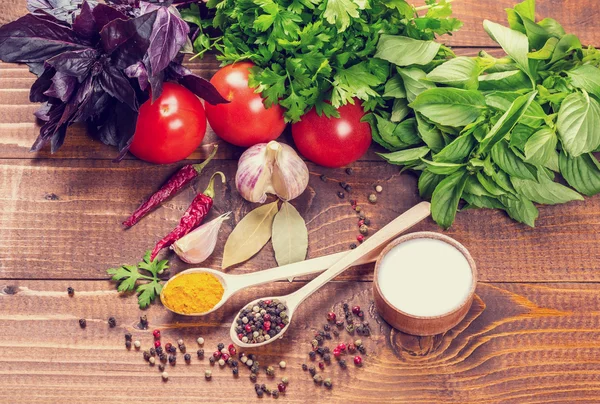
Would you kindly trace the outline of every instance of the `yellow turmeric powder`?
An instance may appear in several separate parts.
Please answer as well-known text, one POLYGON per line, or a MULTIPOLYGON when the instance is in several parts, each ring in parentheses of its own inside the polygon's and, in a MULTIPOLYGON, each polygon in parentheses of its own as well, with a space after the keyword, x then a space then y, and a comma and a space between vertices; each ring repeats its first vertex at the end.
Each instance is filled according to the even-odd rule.
POLYGON ((198 314, 207 312, 214 308, 220 301, 224 293, 223 286, 217 277, 208 273, 190 273, 178 276, 169 281, 162 292, 161 299, 164 305, 175 312, 185 314, 198 314))

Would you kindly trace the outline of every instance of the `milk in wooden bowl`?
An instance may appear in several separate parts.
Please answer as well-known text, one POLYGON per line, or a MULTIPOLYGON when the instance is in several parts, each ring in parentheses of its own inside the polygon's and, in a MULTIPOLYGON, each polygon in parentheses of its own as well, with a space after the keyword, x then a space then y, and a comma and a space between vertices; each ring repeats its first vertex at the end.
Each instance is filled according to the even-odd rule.
POLYGON ((390 325, 404 332, 415 335, 433 335, 445 332, 457 325, 465 316, 469 310, 474 297, 477 280, 477 273, 475 263, 466 248, 455 240, 442 234, 431 232, 418 232, 405 235, 395 240, 383 250, 377 261, 373 286, 375 304, 379 313, 390 325))

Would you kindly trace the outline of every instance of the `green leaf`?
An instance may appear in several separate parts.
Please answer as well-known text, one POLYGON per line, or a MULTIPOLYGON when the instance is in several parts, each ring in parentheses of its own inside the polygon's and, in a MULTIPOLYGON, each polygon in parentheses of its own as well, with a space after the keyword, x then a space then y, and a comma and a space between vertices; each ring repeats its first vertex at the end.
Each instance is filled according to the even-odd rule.
POLYGON ((458 208, 458 204, 466 184, 468 173, 464 170, 460 170, 447 177, 439 183, 432 194, 431 209, 433 218, 442 228, 447 229, 452 225, 458 208))
POLYGON ((531 82, 527 75, 522 70, 515 70, 513 71, 498 72, 479 76, 479 89, 482 91, 513 91, 523 89, 531 89, 531 82))
POLYGON ((462 209, 465 210, 471 208, 501 209, 504 210, 505 208, 503 204, 495 198, 486 196, 479 196, 471 194, 464 192, 462 198, 469 204, 462 209))
POLYGON ((486 19, 483 24, 485 30, 492 39, 500 45, 503 49, 517 64, 533 81, 533 72, 530 66, 528 57, 529 47, 529 42, 527 36, 522 33, 492 22, 486 19))
POLYGON ((557 44, 551 59, 550 64, 554 63, 566 57, 572 52, 576 50, 581 50, 582 46, 577 36, 571 34, 567 34, 562 37, 557 44))
POLYGON ((345 31, 351 25, 351 18, 359 18, 359 13, 358 11, 359 7, 355 1, 349 0, 327 0, 327 4, 323 16, 329 24, 336 26, 339 32, 345 31))
POLYGON ((437 54, 440 48, 441 44, 434 41, 424 41, 402 36, 398 36, 383 34, 380 37, 374 57, 382 59, 401 67, 413 65, 425 65, 431 62, 437 54))
POLYGON ((137 267, 129 265, 124 265, 119 268, 112 268, 107 270, 107 274, 112 275, 112 280, 119 282, 118 285, 118 290, 122 292, 134 290, 137 280, 141 278, 141 274, 138 272, 137 267))
POLYGON ((526 144, 529 139, 537 130, 526 125, 521 124, 517 124, 511 132, 510 137, 510 147, 514 147, 522 151, 523 151, 526 144))
POLYGON ((409 119, 397 124, 387 120, 379 115, 375 115, 378 134, 383 141, 391 147, 387 148, 395 150, 402 149, 420 143, 420 139, 417 135, 416 122, 414 118, 409 119))
POLYGON ((469 156, 476 144, 475 138, 470 134, 466 134, 458 137, 449 144, 438 153, 432 157, 435 162, 461 162, 469 156))
POLYGON ((568 184, 584 195, 591 196, 600 193, 600 170, 598 162, 592 154, 584 154, 575 158, 567 156, 564 152, 561 152, 559 158, 559 166, 561 174, 568 184))
POLYGON ((420 136, 425 143, 432 151, 437 152, 441 151, 445 147, 445 143, 444 138, 442 134, 438 128, 434 125, 428 122, 418 113, 416 113, 417 127, 420 136))
POLYGON ((537 23, 542 27, 552 36, 560 39, 565 35, 565 31, 561 24, 557 21, 551 18, 545 18, 537 23))
POLYGON ((413 102, 419 94, 423 92, 428 89, 436 88, 435 84, 432 83, 426 80, 426 74, 423 70, 416 68, 410 68, 404 69, 398 68, 397 70, 402 78, 407 95, 408 102, 413 102))
POLYGON ((537 51, 528 53, 528 57, 532 59, 545 60, 551 59, 555 49, 560 39, 554 37, 550 37, 547 41, 542 48, 537 51))
POLYGON ((535 165, 544 165, 549 161, 556 150, 556 146, 558 141, 556 134, 553 130, 547 127, 544 127, 532 135, 528 140, 524 147, 524 152, 526 157, 526 161, 535 165))
POLYGON ((383 97, 398 98, 403 99, 407 96, 402 79, 398 74, 394 74, 386 83, 385 85, 383 97))
POLYGON ((457 57, 446 62, 433 69, 431 72, 426 75, 427 79, 437 83, 444 84, 453 87, 461 88, 470 90, 474 90, 478 88, 479 81, 478 83, 479 68, 477 63, 474 59, 466 57, 457 57))
POLYGON ((413 162, 425 156, 429 153, 430 149, 425 146, 413 148, 395 152, 389 153, 376 153, 380 156, 388 162, 388 163, 398 165, 405 165, 413 162))
POLYGON ((576 87, 586 91, 600 98, 600 70, 596 67, 589 65, 583 65, 577 67, 570 71, 567 71, 568 76, 571 78, 571 84, 576 87))
POLYGON ((163 285, 156 281, 154 281, 149 283, 143 284, 138 287, 136 291, 138 294, 138 303, 140 308, 143 309, 149 306, 152 301, 161 293, 163 285))
POLYGON ((577 157, 582 154, 594 151, 600 146, 600 105, 594 98, 590 98, 585 89, 582 93, 573 93, 566 97, 562 103, 558 114, 557 127, 561 142, 566 152, 573 157, 577 157))
POLYGON ((426 169, 419 175, 418 183, 418 187, 421 198, 430 200, 434 191, 437 186, 446 176, 435 174, 426 169))
POLYGON ((477 172, 476 177, 478 181, 489 194, 496 196, 504 195, 507 191, 498 185, 497 185, 495 181, 487 176, 481 172, 477 172))
POLYGON ((454 173, 465 166, 465 164, 450 163, 431 161, 421 158, 421 161, 426 164, 428 170, 434 174, 447 175, 454 173))
POLYGON ((521 18, 524 17, 534 21, 535 17, 535 0, 526 0, 520 3, 519 3, 514 6, 514 11, 518 13, 521 18))
POLYGON ((539 212, 533 203, 528 199, 522 196, 518 196, 515 200, 504 196, 497 197, 504 206, 506 211, 511 218, 517 221, 528 225, 531 227, 535 227, 535 221, 539 214, 539 212))
POLYGON ((488 151, 494 147, 494 145, 504 138, 514 127, 524 114, 529 107, 536 95, 537 91, 519 97, 513 101, 510 107, 500 118, 481 142, 479 150, 483 153, 488 151))
POLYGON ((527 37, 529 41, 530 49, 541 49, 548 40, 550 38, 550 34, 542 27, 534 22, 532 18, 521 16, 522 21, 525 28, 527 37))
POLYGON ((418 95, 417 97, 410 105, 414 110, 422 114, 432 121, 444 125, 457 127, 464 126, 475 121, 486 107, 484 98, 479 91, 448 88, 437 88, 427 90, 418 95))
POLYGON ((352 103, 354 97, 358 98, 362 100, 367 100, 371 97, 375 97, 379 95, 373 88, 382 83, 380 79, 369 71, 366 61, 358 64, 354 65, 347 69, 340 70, 334 77, 334 86, 331 101, 332 105, 337 108, 348 103, 352 103))
POLYGON ((538 175, 538 181, 532 181, 515 178, 511 178, 511 181, 516 190, 522 195, 533 202, 544 204, 560 204, 575 200, 583 200, 582 196, 569 188, 550 179, 544 175, 538 175))
POLYGON ((511 176, 524 179, 536 180, 537 172, 536 168, 530 164, 526 163, 512 151, 506 141, 501 141, 494 146, 491 151, 492 160, 505 172, 511 176))
POLYGON ((394 100, 390 120, 393 122, 399 122, 403 120, 410 112, 408 105, 408 101, 403 98, 398 98, 394 100))

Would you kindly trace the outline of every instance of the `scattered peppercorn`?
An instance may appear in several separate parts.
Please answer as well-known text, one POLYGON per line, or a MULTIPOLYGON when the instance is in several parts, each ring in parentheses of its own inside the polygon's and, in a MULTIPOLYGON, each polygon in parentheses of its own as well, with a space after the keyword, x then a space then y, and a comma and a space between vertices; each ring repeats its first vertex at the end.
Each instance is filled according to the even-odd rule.
POLYGON ((108 324, 110 328, 114 328, 116 325, 116 319, 113 317, 109 317, 108 322, 108 324))
POLYGON ((204 349, 200 349, 197 351, 197 355, 198 359, 203 359, 204 357, 204 349))
POLYGON ((197 339, 197 343, 202 346, 203 345, 205 341, 204 342, 204 338, 200 337, 197 339))
POLYGON ((233 376, 237 377, 239 374, 239 368, 237 367, 233 367, 232 372, 233 376))
POLYGON ((382 186, 381 185, 377 185, 375 186, 375 190, 377 193, 381 193, 383 190, 382 186))
POLYGON ((73 287, 69 286, 67 289, 67 291, 68 295, 72 297, 73 296, 75 291, 73 287))
POLYGON ((168 373, 165 370, 162 374, 162 379, 165 381, 167 381, 169 377, 168 373))
POLYGON ((256 393, 259 398, 263 396, 264 394, 263 390, 259 389, 255 389, 255 391, 256 393))
POLYGON ((355 328, 354 324, 349 324, 346 326, 346 330, 350 335, 354 334, 355 328))
POLYGON ((180 352, 184 353, 186 352, 186 348, 185 344, 181 344, 179 345, 178 345, 180 352))
POLYGON ((321 181, 326 182, 327 180, 327 178, 324 174, 319 177, 321 181))
POLYGON ((156 349, 153 347, 151 347, 149 351, 149 354, 154 357, 156 354, 156 349))
POLYGON ((373 193, 368 196, 368 201, 373 204, 375 204, 377 201, 377 196, 373 193))
POLYGON ((144 351, 143 353, 143 357, 145 361, 149 361, 150 357, 151 357, 149 352, 148 351, 144 351))
POLYGON ((342 359, 343 360, 341 360, 338 362, 341 368, 345 369, 347 366, 346 361, 342 359))
POLYGON ((134 344, 133 342, 135 348, 138 349, 140 349, 141 345, 141 342, 137 340, 135 342, 134 340, 134 344))
POLYGON ((277 390, 273 390, 271 393, 273 398, 277 399, 279 396, 279 391, 277 390))
POLYGON ((163 353, 163 348, 160 346, 159 346, 155 348, 156 353, 159 355, 163 353))
POLYGON ((310 366, 312 367, 308 367, 310 368, 308 369, 311 376, 314 376, 316 373, 316 368, 314 366, 310 366))
POLYGON ((162 347, 161 346, 161 342, 160 340, 156 340, 154 343, 154 345, 157 350, 158 353, 158 348, 162 347))
POLYGON ((166 369, 165 368, 164 364, 160 363, 158 366, 158 370, 161 372, 162 372, 166 369))
POLYGON ((149 324, 148 320, 146 315, 144 315, 140 317, 140 328, 143 329, 147 329, 149 324))
POLYGON ((173 366, 176 365, 176 356, 174 355, 170 355, 169 354, 168 359, 169 364, 173 366))
POLYGON ((356 237, 356 238, 358 242, 362 243, 364 240, 364 235, 360 234, 356 237))
POLYGON ((214 356, 210 356, 209 359, 209 363, 212 365, 214 365, 216 361, 215 357, 214 356))
POLYGON ((82 329, 86 328, 87 323, 85 319, 81 318, 83 319, 79 319, 79 324, 82 329))
POLYGON ((336 321, 336 325, 338 328, 342 328, 344 324, 344 321, 342 320, 338 320, 340 321, 336 321))
POLYGON ((323 370, 325 368, 325 364, 323 362, 319 362, 318 365, 321 370, 323 370))
POLYGON ((286 385, 283 383, 279 383, 277 386, 279 392, 281 393, 285 393, 286 389, 286 385))
POLYGON ((338 335, 339 337, 339 331, 336 329, 333 330, 333 335, 337 337, 338 335))
POLYGON ((357 348, 360 353, 364 355, 365 353, 366 355, 366 347, 363 345, 359 346, 357 348))
POLYGON ((360 347, 363 343, 361 339, 356 339, 354 343, 356 347, 360 347))
POLYGON ((355 356, 354 359, 354 364, 357 366, 361 366, 362 364, 362 358, 359 356, 355 356))
POLYGON ((154 365, 156 361, 156 359, 154 357, 150 357, 148 361, 149 361, 150 366, 154 366, 154 365))
POLYGON ((331 361, 331 357, 330 354, 326 353, 325 355, 324 353, 323 360, 327 363, 329 363, 331 361))
POLYGON ((257 375, 255 373, 251 373, 249 377, 252 382, 256 382, 257 378, 257 375))
POLYGON ((289 383, 289 381, 287 377, 283 377, 281 380, 282 383, 287 386, 289 383))
POLYGON ((370 219, 368 218, 364 218, 363 220, 365 225, 369 226, 371 223, 370 219))
POLYGON ((350 193, 352 191, 352 187, 348 184, 343 188, 347 191, 346 192, 350 193))
POLYGON ((347 348, 349 353, 352 353, 356 352, 356 348, 357 349, 355 345, 351 343, 349 344, 348 344, 347 348))
POLYGON ((361 234, 362 235, 368 235, 368 227, 364 224, 359 227, 359 231, 361 234))
POLYGON ((347 183, 342 181, 343 182, 339 182, 340 187, 344 189, 345 189, 348 184, 347 183))
POLYGON ((217 348, 220 351, 225 348, 225 345, 222 343, 218 343, 217 348))
POLYGON ((286 367, 286 362, 284 361, 280 361, 279 365, 281 369, 285 369, 286 367))
POLYGON ((160 330, 156 329, 153 332, 153 336, 155 340, 157 340, 161 338, 161 335, 160 330))
POLYGON ((163 353, 159 355, 159 359, 162 363, 166 363, 167 361, 167 355, 164 353, 163 353))
POLYGON ((340 199, 344 199, 345 198, 345 194, 343 192, 339 191, 338 193, 337 191, 337 195, 340 199))
POLYGON ((188 353, 184 355, 184 359, 186 363, 190 363, 191 361, 191 355, 188 353))
POLYGON ((336 314, 333 312, 329 312, 327 315, 327 320, 331 322, 335 322, 336 320, 336 314))
POLYGON ((350 249, 354 249, 357 248, 357 244, 355 243, 351 243, 350 245, 350 249))
POLYGON ((345 169, 345 171, 347 175, 352 175, 353 173, 353 169, 349 167, 345 169))
POLYGON ((355 315, 359 315, 358 314, 361 310, 360 306, 357 305, 352 308, 352 313, 354 313, 355 315))
POLYGON ((132 344, 132 342, 130 341, 126 341, 125 344, 126 348, 129 349, 131 348, 132 344))
POLYGON ((313 379, 316 384, 321 384, 323 381, 323 377, 319 374, 317 374, 313 376, 313 379))
POLYGON ((316 358, 316 352, 314 351, 310 351, 309 354, 310 359, 313 360, 316 358))
POLYGON ((218 362, 221 367, 225 366, 225 362, 224 359, 219 359, 219 360, 218 362))
POLYGON ((205 370, 205 378, 206 380, 210 380, 212 376, 212 371, 210 370, 205 370))

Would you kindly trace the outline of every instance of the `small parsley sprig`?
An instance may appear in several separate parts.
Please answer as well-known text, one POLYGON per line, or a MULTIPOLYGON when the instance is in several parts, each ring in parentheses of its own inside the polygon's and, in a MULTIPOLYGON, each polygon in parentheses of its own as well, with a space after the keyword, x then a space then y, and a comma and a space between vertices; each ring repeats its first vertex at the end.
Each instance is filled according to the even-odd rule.
POLYGON ((112 280, 117 282, 117 290, 120 292, 126 292, 135 290, 138 296, 139 307, 143 309, 147 307, 161 292, 163 286, 160 277, 168 267, 167 260, 158 261, 158 259, 150 260, 150 251, 148 251, 141 262, 137 266, 131 265, 122 265, 121 267, 108 269, 107 273, 112 276, 112 280))

